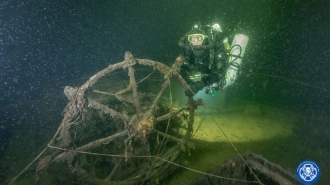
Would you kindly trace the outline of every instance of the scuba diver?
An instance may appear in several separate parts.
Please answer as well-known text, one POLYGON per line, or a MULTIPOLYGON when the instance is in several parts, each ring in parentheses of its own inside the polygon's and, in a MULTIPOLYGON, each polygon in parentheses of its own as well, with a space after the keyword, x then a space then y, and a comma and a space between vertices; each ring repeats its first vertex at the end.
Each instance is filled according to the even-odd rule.
POLYGON ((206 87, 206 93, 215 96, 216 91, 220 89, 224 90, 235 82, 248 41, 248 37, 242 34, 236 34, 231 45, 229 44, 228 39, 222 31, 220 24, 216 23, 212 25, 208 25, 202 26, 199 22, 193 25, 192 29, 179 40, 178 44, 183 50, 181 54, 185 60, 183 65, 181 68, 181 74, 190 87, 190 90, 186 90, 185 93, 188 96, 194 96, 199 91, 206 87))

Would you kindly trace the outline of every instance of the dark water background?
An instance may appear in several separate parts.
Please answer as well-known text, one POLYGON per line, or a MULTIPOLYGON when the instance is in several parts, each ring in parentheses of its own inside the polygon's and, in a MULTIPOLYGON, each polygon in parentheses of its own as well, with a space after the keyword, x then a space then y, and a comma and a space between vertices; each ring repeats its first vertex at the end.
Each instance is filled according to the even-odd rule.
POLYGON ((36 144, 43 143, 40 139, 45 133, 38 133, 38 127, 45 126, 52 130, 58 126, 66 100, 62 92, 65 85, 77 86, 95 73, 110 64, 122 61, 125 51, 130 51, 136 58, 146 58, 170 64, 180 52, 177 43, 178 39, 189 30, 195 21, 201 21, 206 24, 215 20, 220 22, 224 30, 231 37, 236 33, 243 33, 251 37, 245 57, 243 69, 234 91, 240 98, 295 111, 303 111, 326 115, 330 109, 330 14, 330 3, 325 0, 312 1, 260 0, 214 0, 210 1, 194 0, 179 1, 175 0, 161 1, 58 1, 6 0, 0 2, 0 124, 4 126, 1 130, 1 140, 0 157, 2 157, 14 131, 18 132, 23 128, 35 133, 36 144), (59 96, 55 101, 50 99, 59 96), (49 125, 48 120, 55 124, 49 125))

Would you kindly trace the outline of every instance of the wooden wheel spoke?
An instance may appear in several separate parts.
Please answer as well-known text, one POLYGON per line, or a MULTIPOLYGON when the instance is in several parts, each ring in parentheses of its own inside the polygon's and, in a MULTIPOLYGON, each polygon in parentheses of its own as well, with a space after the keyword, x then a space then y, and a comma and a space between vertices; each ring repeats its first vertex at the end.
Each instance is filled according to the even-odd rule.
MULTIPOLYGON (((178 73, 180 65, 176 62, 171 68, 162 63, 144 59, 135 59, 129 52, 125 52, 125 61, 111 65, 95 74, 80 87, 73 88, 68 86, 64 89, 69 101, 64 111, 64 117, 56 133, 47 146, 49 148, 54 150, 52 154, 48 155, 38 163, 37 167, 38 177, 55 162, 66 162, 73 171, 80 177, 93 184, 112 184, 114 179, 121 184, 134 184, 143 183, 146 178, 151 179, 158 175, 157 169, 161 169, 165 172, 185 149, 185 144, 189 138, 190 134, 186 134, 183 138, 179 139, 167 133, 167 131, 173 116, 178 114, 184 110, 194 111, 188 105, 172 111, 170 107, 170 111, 161 116, 156 118, 155 110, 159 103, 162 96, 170 84, 170 78, 176 78, 181 83, 182 87, 186 88, 186 84, 178 73), (136 64, 150 66, 157 70, 165 77, 162 85, 156 97, 152 100, 147 100, 146 105, 143 101, 143 109, 141 103, 143 93, 139 93, 135 75, 136 64), (90 91, 86 91, 91 87, 98 82, 100 78, 108 75, 114 71, 121 68, 128 69, 129 83, 125 88, 120 90, 110 87, 115 93, 109 93, 105 91, 93 90, 93 92, 103 95, 99 99, 93 99, 94 94, 88 97, 90 91), (88 169, 84 169, 88 160, 83 158, 86 155, 77 155, 82 154, 91 155, 99 160, 105 159, 97 156, 106 156, 119 158, 110 162, 111 169, 107 172, 108 174, 104 179, 100 179, 94 174, 89 174, 88 169), (159 145, 157 142, 149 140, 152 136, 154 139, 156 134, 164 138, 167 138, 171 143, 167 145, 167 141, 159 145), (166 131, 156 129, 155 124, 160 122, 168 119, 166 131), (135 113, 117 101, 123 102, 128 107, 124 102, 131 102, 135 107, 135 113), (133 97, 133 101, 125 96, 132 90, 133 97), (104 95, 108 95, 115 96, 118 100, 113 100, 115 98, 108 98, 104 95), (99 103, 95 100, 106 102, 106 104, 99 103), (180 143, 180 146, 174 145, 173 147, 173 143, 180 143), (150 166, 150 159, 155 163, 150 166), (103 151, 98 153, 91 151, 103 151), (150 170, 157 168, 154 172, 150 170), (159 148, 158 153, 155 148, 159 148), (119 172, 124 174, 117 175, 119 172)), ((190 125, 186 132, 191 132, 193 119, 190 119, 190 125)), ((32 163, 31 162, 12 182, 16 180, 32 163)), ((36 160, 43 154, 44 150, 35 160, 36 160)), ((151 74, 140 81, 146 80, 151 74)), ((94 168, 92 164, 89 168, 94 168)))

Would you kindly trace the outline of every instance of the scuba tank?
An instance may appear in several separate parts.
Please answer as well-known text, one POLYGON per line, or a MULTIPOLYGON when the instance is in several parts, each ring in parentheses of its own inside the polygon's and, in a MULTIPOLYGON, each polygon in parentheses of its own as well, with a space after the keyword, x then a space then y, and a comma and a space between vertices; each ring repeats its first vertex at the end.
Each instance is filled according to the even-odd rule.
POLYGON ((249 40, 249 37, 243 34, 236 34, 234 37, 230 51, 229 59, 228 60, 228 64, 229 66, 226 72, 224 81, 222 83, 222 89, 226 89, 226 88, 234 83, 237 77, 239 68, 240 68, 243 57, 249 40))

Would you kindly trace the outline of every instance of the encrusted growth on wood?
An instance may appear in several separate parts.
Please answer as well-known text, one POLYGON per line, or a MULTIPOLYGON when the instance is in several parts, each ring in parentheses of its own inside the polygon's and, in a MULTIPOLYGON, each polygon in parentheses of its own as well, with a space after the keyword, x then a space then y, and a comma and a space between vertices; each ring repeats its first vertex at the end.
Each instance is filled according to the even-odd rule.
MULTIPOLYGON (((65 162, 78 177, 93 184, 134 184, 146 181, 160 180, 173 170, 173 166, 171 167, 166 161, 176 162, 182 151, 189 150, 191 143, 188 142, 192 131, 193 118, 189 118, 187 133, 182 138, 178 138, 167 133, 167 131, 157 129, 156 127, 161 128, 164 121, 169 123, 175 117, 184 110, 188 110, 193 117, 195 108, 200 104, 190 98, 187 106, 180 107, 172 111, 172 108, 161 115, 156 114, 155 110, 159 109, 160 103, 159 103, 172 78, 178 80, 185 89, 189 88, 182 78, 179 73, 183 58, 178 57, 171 68, 162 63, 144 59, 135 59, 130 52, 126 52, 124 61, 111 65, 95 74, 86 82, 80 87, 65 87, 64 92, 69 101, 63 112, 63 119, 58 130, 53 139, 49 142, 48 147, 55 150, 51 154, 44 157, 39 163, 36 172, 38 180, 44 171, 56 162, 65 162), (93 92, 105 95, 114 95, 122 104, 125 100, 123 94, 131 93, 133 100, 133 104, 129 103, 133 107, 134 113, 128 113, 101 103, 89 97, 88 96, 88 90, 101 78, 118 69, 128 70, 129 84, 115 93, 111 93, 95 90, 93 92), (155 70, 159 71, 164 77, 164 81, 158 93, 150 103, 148 108, 142 108, 141 101, 141 97, 136 80, 135 67, 137 65, 151 66, 155 70), (116 123, 109 123, 110 127, 117 130, 108 134, 93 140, 88 139, 90 135, 88 131, 82 132, 87 135, 79 135, 82 129, 91 127, 91 123, 88 123, 85 116, 90 117, 89 112, 97 111, 110 116, 116 123), (88 169, 84 169, 83 159, 79 159, 80 153, 98 156, 97 155, 115 157, 111 166, 113 167, 105 178, 101 178, 96 175, 91 174, 88 169), (91 150, 100 149, 110 144, 119 149, 110 151, 117 152, 111 155, 92 153, 91 150), (169 141, 165 143, 175 143, 171 145, 159 145, 158 137, 169 141), (157 142, 148 139, 157 137, 157 142), (152 159, 152 155, 157 155, 157 159, 152 159), (156 160, 160 157, 165 160, 156 160), (156 148, 152 150, 157 152, 152 152, 150 148, 156 148)), ((102 130, 98 133, 103 133, 102 130)))

